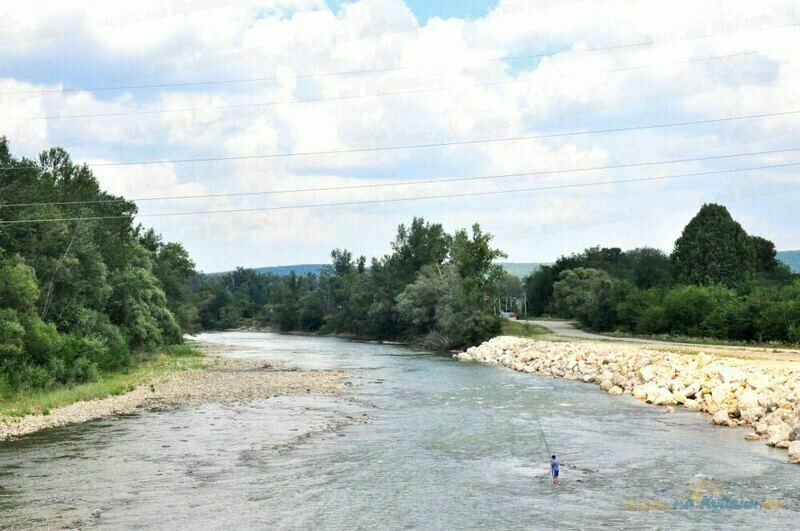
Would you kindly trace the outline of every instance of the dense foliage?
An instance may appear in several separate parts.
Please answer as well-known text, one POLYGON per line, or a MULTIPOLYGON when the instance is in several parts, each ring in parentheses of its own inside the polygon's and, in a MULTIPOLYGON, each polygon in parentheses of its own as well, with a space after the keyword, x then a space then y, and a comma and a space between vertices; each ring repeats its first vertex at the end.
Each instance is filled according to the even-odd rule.
POLYGON ((5 223, 0 224, 0 390, 43 388, 59 383, 76 383, 94 379, 98 371, 120 369, 131 364, 137 353, 182 340, 181 326, 189 327, 194 318, 188 297, 187 281, 194 273, 194 265, 180 244, 163 244, 157 234, 133 225, 136 204, 103 192, 89 168, 73 164, 65 150, 55 148, 41 154, 37 161, 15 159, 10 155, 6 139, 0 137, 0 212, 5 223), (107 217, 100 220, 68 221, 75 217, 107 217), (35 223, 14 223, 22 220, 55 220, 35 223))
POLYGON ((660 334, 752 341, 800 342, 800 279, 777 261, 774 243, 763 238, 749 235, 730 215, 725 206, 710 204, 704 206, 685 228, 670 256, 653 249, 640 249, 624 252, 616 248, 590 248, 582 253, 561 258, 551 266, 545 266, 525 280, 529 309, 536 315, 547 313, 578 320, 586 326, 599 331, 620 331, 645 335, 660 334))
POLYGON ((504 274, 501 268, 492 262, 503 254, 491 246, 491 235, 483 233, 477 224, 469 231, 463 229, 450 236, 440 224, 432 224, 415 217, 410 226, 400 225, 390 253, 367 264, 365 257, 354 259, 350 251, 337 249, 331 252, 332 263, 319 274, 277 276, 241 269, 226 274, 198 276, 192 284, 201 327, 223 329, 248 321, 286 331, 292 330, 335 333, 357 337, 396 340, 417 340, 427 347, 444 349, 479 343, 497 333, 501 324, 491 310, 497 282, 504 274))

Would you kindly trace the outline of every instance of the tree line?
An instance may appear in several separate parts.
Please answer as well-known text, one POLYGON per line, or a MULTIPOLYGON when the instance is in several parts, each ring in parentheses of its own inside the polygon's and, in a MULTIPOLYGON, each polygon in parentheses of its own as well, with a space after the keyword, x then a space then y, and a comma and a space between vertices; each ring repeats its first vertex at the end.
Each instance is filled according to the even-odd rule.
POLYGON ((759 236, 749 235, 721 204, 705 204, 684 229, 670 256, 656 249, 644 248, 623 251, 618 248, 593 247, 576 254, 559 258, 553 265, 543 267, 524 280, 529 311, 535 315, 549 314, 578 320, 585 326, 597 331, 616 331, 646 335, 667 335, 764 342, 800 342, 800 276, 794 275, 776 259, 776 249, 772 242, 759 236))
POLYGON ((332 333, 367 339, 414 341, 427 348, 447 349, 477 344, 499 332, 501 322, 494 313, 492 302, 498 291, 497 281, 505 276, 501 267, 493 262, 504 253, 491 246, 492 237, 477 225, 448 234, 441 225, 415 217, 409 225, 401 224, 391 245, 391 252, 380 258, 373 258, 369 264, 364 256, 355 258, 349 250, 334 249, 331 254, 331 263, 318 274, 277 276, 240 268, 232 273, 196 276, 191 284, 200 326, 205 329, 226 329, 246 323, 272 327, 278 330, 332 333))
POLYGON ((0 392, 45 388, 94 380, 99 372, 126 369, 157 347, 180 342, 183 330, 192 328, 197 313, 191 301, 188 282, 195 274, 194 264, 181 244, 163 242, 158 234, 134 224, 136 204, 103 191, 89 167, 75 164, 61 147, 45 151, 35 160, 12 158, 6 138, 0 137, 0 217, 6 222, 43 219, 56 220, 38 223, 0 223, 0 392), (69 221, 65 218, 106 216, 110 218, 96 221, 69 221))

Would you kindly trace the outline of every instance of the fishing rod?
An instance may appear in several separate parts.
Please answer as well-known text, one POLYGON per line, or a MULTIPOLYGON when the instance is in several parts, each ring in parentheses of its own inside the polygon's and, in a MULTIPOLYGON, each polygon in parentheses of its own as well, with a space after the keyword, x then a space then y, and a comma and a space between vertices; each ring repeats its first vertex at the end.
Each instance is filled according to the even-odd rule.
POLYGON ((535 416, 535 419, 539 428, 542 438, 544 442, 547 453, 548 456, 552 455, 549 449, 549 445, 542 426, 538 416, 535 416))

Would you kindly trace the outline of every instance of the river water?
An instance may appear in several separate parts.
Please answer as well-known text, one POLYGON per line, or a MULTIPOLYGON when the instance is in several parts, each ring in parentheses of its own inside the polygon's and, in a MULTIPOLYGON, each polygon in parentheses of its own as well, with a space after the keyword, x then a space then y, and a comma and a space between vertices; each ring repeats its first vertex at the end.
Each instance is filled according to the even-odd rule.
POLYGON ((338 339, 251 333, 202 334, 201 340, 242 347, 230 356, 276 359, 307 369, 341 368, 351 373, 352 391, 338 397, 281 397, 240 405, 208 405, 139 414, 46 431, 0 445, 0 529, 56 528, 147 529, 373 529, 702 528, 796 528, 800 519, 800 468, 786 463, 785 452, 743 440, 744 430, 712 427, 701 414, 685 411, 670 414, 627 397, 612 397, 590 384, 531 376, 499 367, 460 363, 446 357, 395 346, 350 342, 338 339), (549 450, 558 454, 562 463, 562 484, 556 487, 549 482, 549 450))

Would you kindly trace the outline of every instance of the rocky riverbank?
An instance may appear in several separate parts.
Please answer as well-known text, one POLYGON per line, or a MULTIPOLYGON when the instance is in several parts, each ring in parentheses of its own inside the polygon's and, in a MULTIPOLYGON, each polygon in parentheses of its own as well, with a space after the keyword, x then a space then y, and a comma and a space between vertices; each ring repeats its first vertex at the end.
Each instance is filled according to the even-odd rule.
POLYGON ((750 425, 754 431, 745 437, 750 440, 763 439, 768 445, 788 449, 789 462, 800 464, 800 361, 774 361, 758 359, 740 359, 700 353, 676 352, 645 349, 637 346, 594 342, 556 342, 501 336, 453 356, 459 360, 498 364, 523 372, 572 379, 596 384, 612 395, 628 394, 639 400, 665 407, 669 413, 676 406, 702 411, 711 415, 711 423, 726 426, 750 425))
POLYGON ((83 422, 103 417, 132 413, 137 411, 163 409, 183 405, 190 405, 209 402, 232 402, 264 399, 281 395, 335 393, 344 390, 346 375, 338 371, 303 371, 287 368, 281 364, 262 360, 240 360, 213 356, 226 348, 215 345, 194 345, 204 349, 203 368, 168 373, 143 384, 128 393, 97 400, 79 402, 50 411, 48 415, 40 414, 8 419, 0 423, 0 440, 21 436, 48 428, 83 422))

